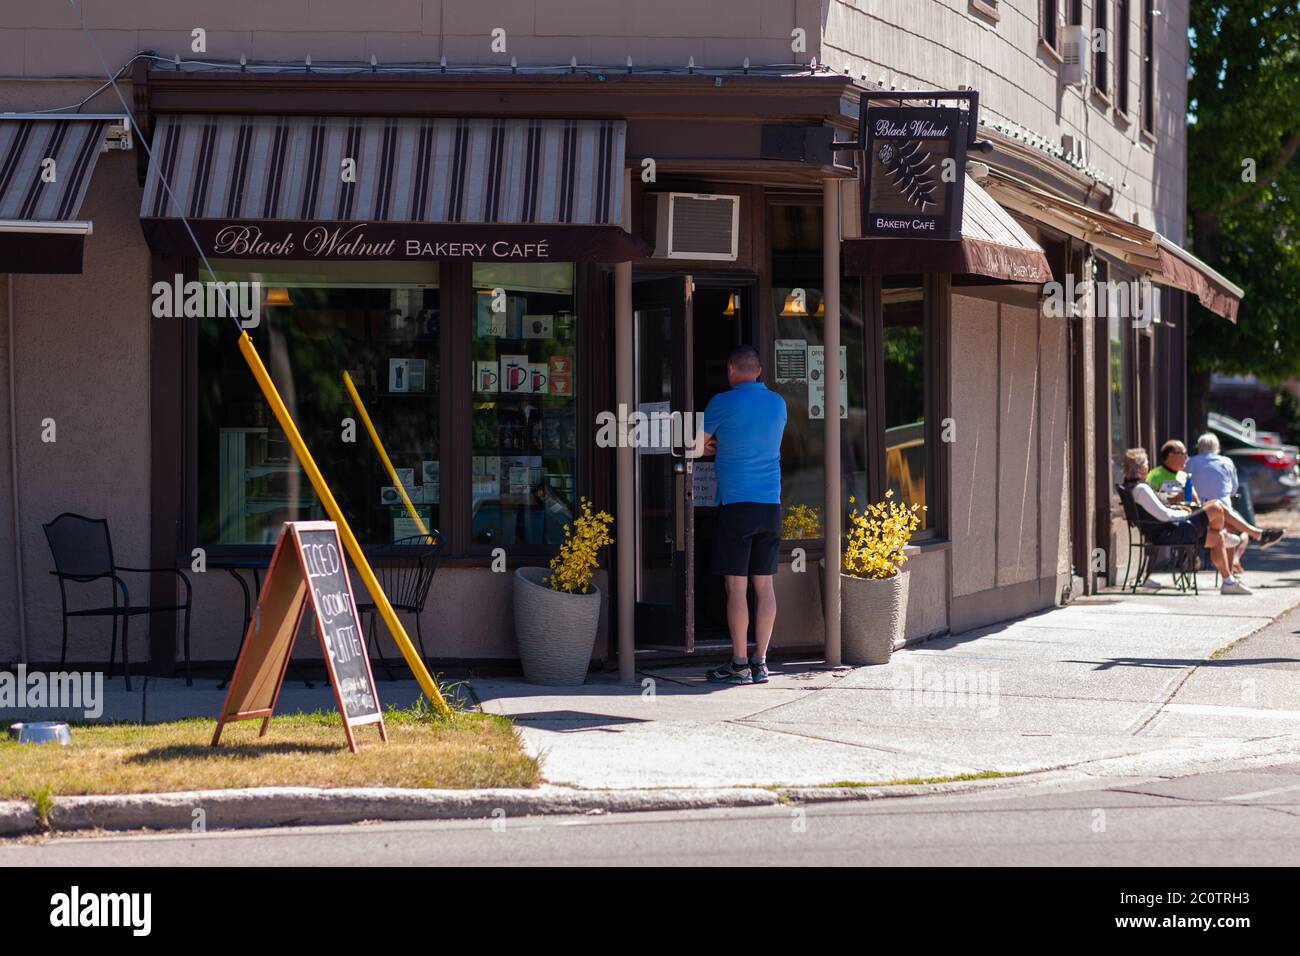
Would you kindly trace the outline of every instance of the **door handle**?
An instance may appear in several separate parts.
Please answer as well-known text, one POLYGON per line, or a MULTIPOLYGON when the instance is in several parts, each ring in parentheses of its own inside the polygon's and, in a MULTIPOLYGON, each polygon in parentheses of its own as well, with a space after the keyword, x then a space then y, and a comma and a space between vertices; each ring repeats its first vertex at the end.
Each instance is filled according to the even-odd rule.
POLYGON ((685 550, 686 467, 684 462, 676 461, 673 466, 675 489, 675 550, 681 552, 685 550))

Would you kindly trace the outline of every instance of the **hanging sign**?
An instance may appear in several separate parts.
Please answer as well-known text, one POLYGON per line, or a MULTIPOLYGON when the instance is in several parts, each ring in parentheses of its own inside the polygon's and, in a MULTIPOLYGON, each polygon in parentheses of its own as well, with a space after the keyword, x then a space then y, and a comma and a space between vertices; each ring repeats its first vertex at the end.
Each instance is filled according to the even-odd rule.
POLYGON ((369 723, 378 723, 381 740, 387 741, 385 728, 336 524, 331 521, 285 522, 231 680, 211 745, 216 746, 226 722, 262 718, 261 737, 267 732, 303 614, 309 613, 322 646, 324 660, 351 752, 358 750, 352 728, 369 723))
POLYGON ((934 108, 894 107, 865 110, 865 151, 863 156, 862 231, 863 237, 916 238, 960 240, 961 231, 970 112, 953 107, 934 108))

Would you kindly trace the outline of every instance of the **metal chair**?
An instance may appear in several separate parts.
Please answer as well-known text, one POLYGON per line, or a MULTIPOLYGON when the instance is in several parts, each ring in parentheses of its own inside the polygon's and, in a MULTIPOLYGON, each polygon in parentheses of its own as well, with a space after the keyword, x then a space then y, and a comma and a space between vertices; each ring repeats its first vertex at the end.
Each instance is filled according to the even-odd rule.
POLYGON ((1121 586, 1121 590, 1127 589, 1134 554, 1138 553, 1139 563, 1133 578, 1132 592, 1136 593, 1137 589, 1149 574, 1152 553, 1168 548, 1172 558, 1172 577, 1175 588, 1180 591, 1190 590, 1195 594, 1199 594, 1197 577, 1200 561, 1197 545, 1174 546, 1153 544, 1148 536, 1161 523, 1139 508, 1128 486, 1121 484, 1114 486, 1122 505, 1128 531, 1129 544, 1124 582, 1121 586))
MULTIPOLYGON (((390 545, 367 549, 367 556, 386 596, 396 612, 414 615, 421 658, 427 662, 427 654, 423 641, 421 618, 439 556, 445 545, 445 537, 435 528, 429 535, 417 535, 398 539, 390 545)), ((375 623, 377 608, 373 602, 359 602, 358 611, 368 614, 368 631, 372 648, 389 678, 393 677, 391 667, 379 648, 375 623)))
POLYGON ((192 592, 188 577, 177 568, 138 568, 116 565, 107 521, 64 512, 43 527, 56 569, 50 573, 59 580, 63 619, 63 632, 60 666, 66 663, 69 617, 108 617, 112 618, 112 638, 108 668, 110 677, 116 653, 118 618, 122 621, 123 671, 127 691, 131 689, 129 670, 129 619, 134 616, 179 611, 184 611, 184 648, 187 686, 193 684, 190 669, 190 623, 192 592), (117 572, 145 574, 174 572, 186 588, 184 605, 160 605, 132 606, 128 585, 117 572), (86 584, 102 580, 109 581, 113 605, 73 610, 68 609, 68 583, 86 584))

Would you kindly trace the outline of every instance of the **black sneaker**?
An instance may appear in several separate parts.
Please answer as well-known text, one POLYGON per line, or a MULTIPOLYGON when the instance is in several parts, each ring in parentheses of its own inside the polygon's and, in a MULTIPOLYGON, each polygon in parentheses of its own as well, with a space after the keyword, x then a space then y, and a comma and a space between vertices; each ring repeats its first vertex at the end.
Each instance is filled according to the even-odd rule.
POLYGON ((1259 540, 1259 546, 1262 548, 1267 548, 1278 542, 1284 536, 1285 532, 1283 528, 1267 528, 1262 530, 1259 540))
POLYGON ((751 669, 748 664, 738 665, 733 662, 729 661, 725 664, 707 672, 706 676, 709 681, 713 682, 737 684, 752 684, 752 676, 751 669))
POLYGON ((767 683, 769 680, 769 674, 768 669, 765 663, 757 661, 751 657, 749 663, 752 676, 752 683, 757 684, 767 683))

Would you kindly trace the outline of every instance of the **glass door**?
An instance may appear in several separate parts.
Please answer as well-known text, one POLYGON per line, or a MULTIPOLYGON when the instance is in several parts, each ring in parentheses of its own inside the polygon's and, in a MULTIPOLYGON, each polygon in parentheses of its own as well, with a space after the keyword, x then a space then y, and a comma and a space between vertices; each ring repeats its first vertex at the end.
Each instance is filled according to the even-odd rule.
POLYGON ((636 436, 636 646, 692 651, 694 610, 692 464, 683 441, 694 435, 694 428, 681 426, 694 421, 692 358, 692 278, 686 275, 633 282, 635 391, 637 419, 629 422, 629 434, 636 436))

